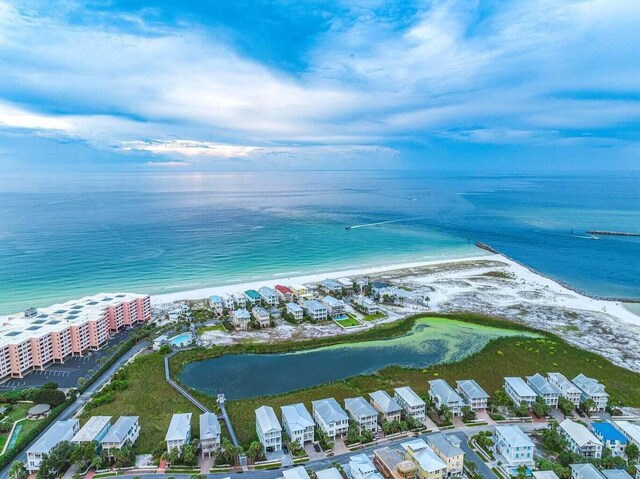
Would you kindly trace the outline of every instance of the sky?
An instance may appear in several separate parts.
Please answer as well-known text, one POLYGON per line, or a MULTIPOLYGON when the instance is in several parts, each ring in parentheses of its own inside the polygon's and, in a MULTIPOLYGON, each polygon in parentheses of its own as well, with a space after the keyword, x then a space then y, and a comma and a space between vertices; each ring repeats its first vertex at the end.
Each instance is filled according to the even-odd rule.
POLYGON ((305 169, 412 169, 472 171, 640 171, 640 4, 637 0, 367 1, 218 0, 214 1, 0 1, 0 173, 20 175, 61 172, 305 169))

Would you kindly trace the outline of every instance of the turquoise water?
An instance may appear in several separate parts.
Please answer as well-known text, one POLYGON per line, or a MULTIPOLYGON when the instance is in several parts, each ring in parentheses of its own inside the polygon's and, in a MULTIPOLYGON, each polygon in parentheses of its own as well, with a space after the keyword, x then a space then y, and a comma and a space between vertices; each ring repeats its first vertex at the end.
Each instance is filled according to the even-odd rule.
POLYGON ((332 346, 292 353, 270 354, 251 354, 229 355, 188 364, 180 374, 179 379, 184 385, 211 395, 222 393, 229 399, 238 399, 279 394, 363 374, 370 374, 391 365, 418 368, 440 363, 460 360, 480 350, 492 339, 499 337, 526 335, 519 332, 436 318, 418 320, 411 332, 398 338, 332 346))
POLYGON ((182 347, 190 345, 193 339, 193 335, 190 333, 182 333, 167 340, 175 347, 182 347))
POLYGON ((42 306, 102 291, 125 290, 154 293, 171 292, 215 285, 380 264, 479 254, 472 244, 481 240, 543 272, 593 294, 640 297, 640 238, 604 237, 595 242, 580 237, 587 228, 640 231, 640 177, 631 175, 616 177, 435 177, 423 172, 310 172, 306 173, 258 172, 254 173, 143 173, 54 177, 45 184, 0 181, 0 314, 16 312, 30 306, 42 306), (393 220, 410 220, 346 231, 345 226, 393 220))

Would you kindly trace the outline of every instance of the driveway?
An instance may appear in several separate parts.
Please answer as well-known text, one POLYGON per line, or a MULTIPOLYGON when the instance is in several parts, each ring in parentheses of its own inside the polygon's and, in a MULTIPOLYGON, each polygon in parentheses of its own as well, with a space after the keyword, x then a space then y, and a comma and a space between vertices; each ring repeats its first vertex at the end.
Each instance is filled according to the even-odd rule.
POLYGON ((498 479, 495 474, 470 447, 467 443, 468 439, 466 435, 461 433, 453 433, 461 440, 460 447, 465 453, 465 461, 470 461, 476 464, 478 468, 478 472, 486 479, 498 479))

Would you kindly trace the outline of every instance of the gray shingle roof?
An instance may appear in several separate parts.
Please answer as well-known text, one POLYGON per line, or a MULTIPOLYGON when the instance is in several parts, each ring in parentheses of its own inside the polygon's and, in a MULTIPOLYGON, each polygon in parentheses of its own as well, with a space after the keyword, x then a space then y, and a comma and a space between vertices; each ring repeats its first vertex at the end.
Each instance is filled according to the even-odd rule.
POLYGON ((328 398, 323 400, 311 401, 314 409, 326 423, 330 423, 335 422, 349 420, 347 415, 334 398, 328 398))

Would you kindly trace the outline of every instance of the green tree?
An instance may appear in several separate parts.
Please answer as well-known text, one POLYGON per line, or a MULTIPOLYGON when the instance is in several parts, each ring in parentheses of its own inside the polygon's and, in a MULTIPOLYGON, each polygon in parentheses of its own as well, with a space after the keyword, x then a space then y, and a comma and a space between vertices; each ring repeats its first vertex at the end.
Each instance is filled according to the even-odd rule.
POLYGON ((462 410, 463 420, 466 421, 471 421, 475 420, 477 416, 475 411, 469 406, 463 406, 462 410))
POLYGON ((248 450, 247 448, 246 454, 247 458, 252 461, 255 462, 265 459, 265 454, 263 444, 257 441, 255 441, 250 444, 248 450))
POLYGON ((519 406, 515 409, 515 414, 519 417, 525 417, 529 415, 529 407, 527 403, 523 401, 522 401, 519 406))
POLYGON ((559 399, 558 404, 559 409, 562 411, 565 416, 570 416, 575 409, 575 407, 574 403, 573 403, 564 397, 562 395, 559 399))
POLYGON ((581 403, 581 407, 586 414, 590 416, 591 411, 595 408, 595 402, 590 398, 587 399, 581 403))
POLYGON ((545 402, 544 398, 538 396, 535 401, 533 405, 533 412, 539 417, 544 417, 548 415, 551 411, 551 407, 545 402))
POLYGON ((172 465, 177 463, 179 461, 180 457, 180 452, 178 448, 172 448, 167 454, 165 458, 168 463, 172 465))
POLYGON ((72 454, 74 450, 74 446, 69 441, 62 441, 54 446, 49 452, 49 454, 44 455, 42 459, 41 464, 36 476, 37 479, 55 479, 58 475, 66 466, 70 464, 72 454))
POLYGON ((438 412, 439 415, 441 420, 446 423, 451 421, 452 417, 452 413, 451 409, 447 406, 443 404, 438 412))
POLYGON ((628 458, 630 462, 634 462, 639 457, 640 453, 640 451, 637 445, 633 443, 629 442, 626 447, 625 449, 625 453, 628 458))
POLYGON ((14 461, 10 469, 9 474, 9 479, 25 479, 29 476, 25 466, 23 462, 19 461, 14 461))
POLYGON ((159 352, 162 355, 166 355, 172 352, 172 350, 171 346, 167 344, 164 344, 160 347, 159 352))
POLYGON ((553 423, 547 428, 542 430, 542 446, 545 451, 549 453, 556 454, 561 452, 566 449, 567 443, 563 436, 559 433, 557 424, 553 423))
POLYGON ((197 463, 197 451, 195 446, 191 443, 183 445, 182 458, 184 465, 189 466, 195 466, 197 463))

